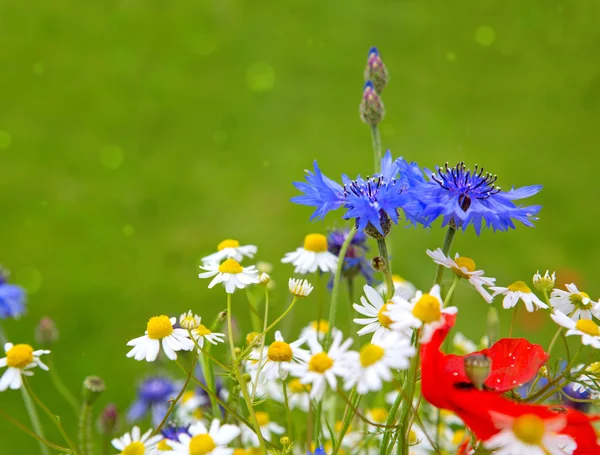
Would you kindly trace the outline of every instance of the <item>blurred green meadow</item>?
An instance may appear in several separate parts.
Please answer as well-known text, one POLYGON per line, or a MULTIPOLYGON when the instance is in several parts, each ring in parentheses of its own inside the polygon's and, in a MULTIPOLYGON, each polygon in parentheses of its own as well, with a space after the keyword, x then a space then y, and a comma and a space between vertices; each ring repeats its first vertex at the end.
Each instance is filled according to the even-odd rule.
MULTIPOLYGON (((501 188, 541 183, 545 190, 527 202, 544 206, 536 226, 506 233, 458 234, 454 249, 470 257, 502 286, 517 280, 529 281, 536 270, 557 270, 560 283, 574 280, 595 299, 600 298, 598 224, 600 217, 598 174, 600 143, 600 2, 558 0, 425 2, 407 1, 283 2, 218 0, 193 2, 36 0, 27 2, 0 1, 0 261, 29 292, 28 315, 19 321, 1 321, 11 341, 33 343, 33 328, 42 316, 52 316, 60 329, 60 339, 53 348, 54 362, 67 385, 78 391, 85 375, 100 374, 108 386, 97 407, 113 401, 124 411, 134 398, 136 382, 154 366, 125 358, 127 340, 143 334, 148 317, 162 313, 176 315, 191 308, 209 321, 225 306, 225 293, 197 278, 199 259, 215 250, 217 243, 227 237, 260 246, 257 259, 274 263, 276 311, 283 309, 292 268, 279 262, 284 253, 297 248, 305 234, 343 224, 338 211, 315 225, 307 221, 313 209, 288 202, 296 193, 292 185, 316 159, 329 177, 372 173, 370 131, 358 118, 367 50, 377 44, 392 78, 382 97, 388 112, 380 127, 385 148, 427 167, 464 160, 496 173, 501 188)), ((394 271, 424 288, 430 287, 436 269, 424 252, 442 245, 443 233, 438 224, 431 229, 396 227, 392 232, 394 271)), ((463 283, 454 300, 461 310, 458 328, 477 340, 484 334, 485 303, 463 283)), ((30 383, 47 404, 72 428, 76 421, 44 372, 38 370, 30 383)), ((38 453, 37 442, 1 420, 2 455, 38 453)), ((520 319, 516 332, 535 341, 546 339, 553 327, 536 315, 520 319)), ((19 391, 0 393, 0 409, 27 423, 19 391)), ((316 295, 300 303, 290 326, 294 334, 316 314, 316 295)), ((248 331, 246 298, 239 292, 233 302, 243 331, 248 331)), ((50 440, 62 442, 47 418, 42 418, 50 440)), ((349 317, 342 311, 340 322, 347 330, 349 317)), ((502 314, 505 330, 511 315, 502 314)))

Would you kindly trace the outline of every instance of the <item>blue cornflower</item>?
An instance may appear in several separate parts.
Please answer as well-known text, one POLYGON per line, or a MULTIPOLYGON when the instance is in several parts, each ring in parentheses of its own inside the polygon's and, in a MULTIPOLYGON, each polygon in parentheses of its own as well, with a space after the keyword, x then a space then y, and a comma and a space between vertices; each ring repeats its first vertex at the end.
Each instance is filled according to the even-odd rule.
POLYGON ((128 410, 127 417, 130 422, 136 421, 143 418, 149 411, 151 414, 151 418, 153 426, 157 426, 165 416, 169 406, 169 399, 175 395, 176 389, 174 382, 165 377, 157 376, 148 378, 141 383, 138 389, 138 398, 128 410))
POLYGON ((311 451, 307 450, 307 455, 327 455, 323 447, 324 446, 320 446, 316 448, 314 452, 309 452, 311 451))
POLYGON ((303 205, 317 207, 311 216, 311 220, 321 219, 330 211, 342 207, 346 209, 343 219, 355 219, 358 231, 367 228, 368 235, 385 236, 391 227, 391 221, 397 224, 399 217, 398 212, 408 199, 403 193, 402 181, 397 176, 400 168, 392 159, 389 150, 381 160, 381 172, 365 179, 359 176, 354 180, 350 180, 346 175, 342 176, 343 186, 332 180, 321 173, 316 161, 314 163, 314 172, 306 171, 306 182, 294 182, 294 186, 305 194, 291 198, 291 201, 303 205))
POLYGON ((561 399, 563 403, 569 406, 582 412, 586 412, 589 410, 590 404, 589 402, 585 402, 575 401, 576 400, 589 400, 591 397, 591 392, 588 388, 577 383, 573 383, 571 382, 562 389, 565 395, 561 395, 561 399), (573 398, 574 400, 569 399, 573 398))
POLYGON ((179 435, 184 434, 191 436, 189 432, 189 425, 181 426, 171 424, 164 427, 161 432, 162 436, 166 439, 179 442, 179 435))
POLYGON ((25 313, 25 305, 26 295, 24 289, 16 285, 6 283, 7 274, 0 268, 0 319, 14 318, 16 319, 25 313))
MULTIPOLYGON (((366 243, 367 237, 364 231, 358 231, 354 236, 346 252, 342 271, 344 276, 349 279, 353 279, 359 274, 363 275, 368 285, 374 282, 373 274, 373 270, 370 263, 366 258, 366 251, 369 249, 366 243)), ((335 230, 329 233, 327 241, 329 251, 339 257, 341 248, 349 233, 347 228, 342 230, 335 230)), ((333 275, 327 285, 331 288, 333 284, 333 275)))
POLYGON ((436 167, 436 172, 429 172, 431 176, 430 180, 422 184, 412 186, 409 192, 413 202, 406 204, 405 211, 417 213, 427 226, 439 217, 443 217, 442 227, 452 223, 458 228, 465 230, 471 224, 479 236, 483 223, 494 230, 506 231, 510 228, 515 229, 513 221, 517 220, 527 226, 531 226, 542 206, 517 206, 513 201, 533 196, 540 191, 541 185, 528 186, 504 192, 495 184, 497 176, 488 173, 484 173, 484 169, 477 166, 471 172, 462 161, 455 167, 449 168, 447 162, 444 168, 436 167))

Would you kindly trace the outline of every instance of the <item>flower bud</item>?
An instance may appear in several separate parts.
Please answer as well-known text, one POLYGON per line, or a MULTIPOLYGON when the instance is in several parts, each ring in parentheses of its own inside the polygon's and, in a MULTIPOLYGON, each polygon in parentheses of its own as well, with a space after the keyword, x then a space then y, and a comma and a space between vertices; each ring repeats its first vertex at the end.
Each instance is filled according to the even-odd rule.
POLYGON ((84 379, 82 395, 85 403, 91 406, 105 390, 105 384, 103 379, 97 376, 89 376, 84 379))
POLYGON ((247 334, 245 339, 247 344, 250 344, 255 341, 258 336, 261 335, 257 332, 253 331, 247 334))
POLYGON ((291 440, 289 437, 285 436, 284 436, 280 438, 280 444, 285 448, 291 445, 291 440))
POLYGON ((369 51, 366 69, 364 73, 365 81, 372 81, 375 89, 378 94, 381 94, 383 89, 387 84, 389 79, 389 75, 376 47, 372 47, 369 51))
POLYGON ((487 320, 487 334, 488 342, 490 346, 497 342, 499 338, 500 325, 498 313, 496 307, 490 307, 488 311, 487 320))
POLYGON ((363 122, 373 127, 378 125, 384 116, 385 112, 384 106, 371 81, 367 81, 364 87, 362 100, 359 107, 360 117, 363 122))
POLYGON ((116 405, 113 403, 108 403, 99 416, 97 423, 97 427, 100 434, 110 436, 114 434, 117 428, 118 422, 118 413, 116 405))
POLYGON ((219 313, 217 318, 219 322, 220 323, 224 322, 227 318, 227 312, 228 311, 224 310, 219 313))
POLYGON ((481 354, 472 354, 464 358, 464 366, 466 375, 471 381, 477 390, 483 390, 483 386, 491 372, 491 359, 485 355, 481 354))
POLYGON ((386 271, 386 262, 384 258, 379 256, 377 256, 372 259, 372 268, 377 271, 382 272, 386 271))
POLYGON ((179 323, 182 328, 188 330, 193 330, 199 327, 201 323, 201 317, 193 313, 190 309, 188 312, 180 315, 179 319, 179 323))
POLYGON ((38 324, 35 329, 35 339, 37 343, 45 347, 49 347, 58 340, 58 331, 54 322, 51 318, 47 317, 43 317, 38 324))
POLYGON ((258 277, 259 281, 259 284, 263 285, 267 285, 271 280, 271 278, 269 274, 265 272, 261 272, 258 277))
POLYGON ((533 276, 533 284, 534 288, 543 292, 551 292, 555 285, 555 271, 550 275, 548 270, 543 277, 539 271, 533 276))

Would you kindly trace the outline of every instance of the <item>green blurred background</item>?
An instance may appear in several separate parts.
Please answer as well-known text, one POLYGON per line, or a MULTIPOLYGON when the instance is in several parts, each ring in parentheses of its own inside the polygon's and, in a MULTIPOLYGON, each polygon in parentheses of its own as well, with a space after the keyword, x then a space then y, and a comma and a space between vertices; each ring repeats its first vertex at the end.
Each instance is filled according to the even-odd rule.
MULTIPOLYGON (((407 1, 283 2, 218 0, 193 2, 36 0, 30 2, 0 1, 0 214, 0 262, 12 271, 12 278, 30 291, 29 314, 21 321, 2 321, 12 341, 33 343, 33 326, 46 314, 56 320, 62 336, 53 349, 55 361, 66 383, 77 391, 85 375, 100 374, 108 385, 100 405, 113 400, 122 410, 133 400, 136 381, 152 367, 125 357, 127 340, 142 334, 148 317, 162 313, 175 315, 191 307, 208 320, 224 307, 224 293, 197 278, 199 258, 212 252, 224 237, 259 245, 258 259, 275 263, 277 308, 282 309, 291 268, 278 262, 285 252, 295 249, 307 232, 322 232, 339 222, 341 212, 329 215, 325 223, 309 224, 311 209, 288 202, 295 193, 292 185, 317 158, 324 172, 331 177, 373 172, 369 130, 358 118, 367 50, 377 44, 392 77, 383 99, 388 113, 381 125, 384 146, 426 167, 463 160, 496 172, 502 188, 540 183, 545 190, 529 202, 544 205, 537 227, 499 234, 459 235, 454 246, 505 285, 518 279, 529 281, 536 269, 558 270, 561 282, 575 280, 596 299, 600 294, 596 278, 599 253, 597 189, 600 107, 600 3, 594 0, 562 1, 558 0, 425 2, 407 1)), ((427 289, 436 270, 424 250, 441 246, 443 232, 437 227, 430 230, 397 228, 393 232, 394 271, 427 289)), ((460 286, 457 302, 462 309, 458 327, 479 340, 487 307, 468 286, 460 286)), ((0 428, 1 454, 38 453, 35 441, 2 421, 0 428)), ((38 371, 31 384, 69 427, 75 423, 44 372, 38 371)), ((547 322, 535 317, 522 319, 516 332, 540 341, 552 330, 547 322)), ((20 392, 0 393, 0 408, 26 422, 20 392)), ((297 327, 315 316, 315 298, 303 302, 293 322, 297 327)), ((243 294, 233 297, 241 316, 247 315, 243 294)), ((61 442, 50 423, 44 419, 49 438, 61 442)))

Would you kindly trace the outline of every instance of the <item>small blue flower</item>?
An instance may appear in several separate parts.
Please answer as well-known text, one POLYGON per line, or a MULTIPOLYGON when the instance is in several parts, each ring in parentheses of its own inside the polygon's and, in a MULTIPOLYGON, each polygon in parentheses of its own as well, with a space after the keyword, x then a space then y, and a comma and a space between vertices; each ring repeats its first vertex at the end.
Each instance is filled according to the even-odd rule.
POLYGON ((294 186, 305 194, 290 199, 295 203, 316 207, 310 220, 321 219, 330 211, 342 207, 346 209, 343 219, 355 219, 359 231, 369 227, 376 229, 384 237, 390 229, 390 220, 397 224, 399 217, 398 212, 409 199, 403 194, 403 184, 408 183, 404 180, 397 178, 399 167, 393 161, 389 150, 381 160, 381 172, 364 180, 360 175, 354 180, 350 180, 346 175, 342 176, 343 186, 339 184, 322 174, 315 160, 314 165, 314 172, 306 171, 306 182, 294 182, 294 186))
MULTIPOLYGON (((353 279, 359 274, 363 275, 368 285, 374 282, 373 274, 373 270, 370 263, 366 258, 366 251, 369 249, 366 243, 367 237, 364 231, 358 231, 354 236, 346 252, 342 271, 344 276, 349 279, 353 279)), ((341 248, 349 233, 347 228, 342 230, 335 230, 329 233, 328 238, 328 250, 337 256, 340 254, 341 248)), ((331 289, 333 285, 333 275, 327 285, 331 289)))
POLYGON ((327 455, 322 445, 316 448, 317 449, 313 452, 311 452, 307 450, 307 455, 327 455))
POLYGON ((429 225, 439 217, 443 217, 442 227, 452 223, 464 231, 471 224, 479 236, 484 222, 486 227, 501 231, 515 228, 514 219, 531 227, 541 206, 517 206, 513 201, 533 196, 540 191, 541 185, 528 186, 504 192, 495 184, 497 176, 488 173, 484 173, 484 169, 476 166, 472 172, 462 162, 450 169, 447 163, 444 168, 437 167, 434 173, 429 171, 431 176, 430 180, 421 184, 413 185, 409 192, 413 202, 405 205, 405 210, 418 215, 420 220, 429 225))
POLYGON ((142 419, 149 411, 151 414, 151 418, 153 426, 157 426, 165 416, 169 406, 169 401, 176 393, 176 388, 174 382, 165 377, 157 376, 148 378, 141 383, 138 389, 138 398, 128 410, 127 417, 130 422, 136 421, 142 419))
POLYGON ((19 286, 6 283, 7 274, 0 268, 0 319, 14 318, 16 319, 25 313, 25 307, 26 295, 24 289, 19 286))
POLYGON ((573 408, 582 412, 587 412, 589 409, 591 403, 587 402, 574 401, 577 400, 589 400, 591 397, 591 391, 587 388, 583 388, 578 384, 574 383, 570 383, 562 389, 565 395, 561 394, 561 398, 562 402, 568 406, 573 408), (579 389, 576 392, 575 388, 579 389), (572 398, 573 400, 569 399, 572 398))
POLYGON ((185 426, 179 426, 170 424, 164 427, 161 432, 162 436, 166 439, 179 442, 179 435, 184 434, 191 436, 189 432, 189 425, 185 426))

